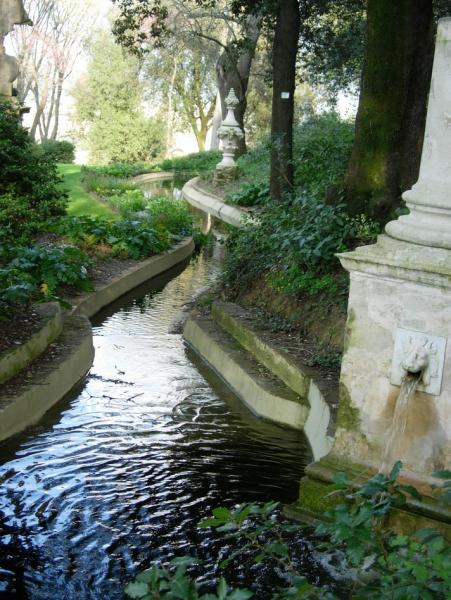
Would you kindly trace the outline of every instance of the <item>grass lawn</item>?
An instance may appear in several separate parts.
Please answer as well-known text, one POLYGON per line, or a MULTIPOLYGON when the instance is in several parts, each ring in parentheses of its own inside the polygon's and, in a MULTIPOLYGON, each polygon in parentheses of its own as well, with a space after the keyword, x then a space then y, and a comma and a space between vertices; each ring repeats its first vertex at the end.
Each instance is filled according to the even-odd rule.
POLYGON ((106 206, 97 200, 91 195, 83 189, 81 182, 81 166, 73 164, 59 164, 58 168, 60 175, 64 178, 63 186, 69 194, 69 200, 67 212, 71 215, 78 216, 86 215, 100 217, 118 218, 116 214, 106 206))

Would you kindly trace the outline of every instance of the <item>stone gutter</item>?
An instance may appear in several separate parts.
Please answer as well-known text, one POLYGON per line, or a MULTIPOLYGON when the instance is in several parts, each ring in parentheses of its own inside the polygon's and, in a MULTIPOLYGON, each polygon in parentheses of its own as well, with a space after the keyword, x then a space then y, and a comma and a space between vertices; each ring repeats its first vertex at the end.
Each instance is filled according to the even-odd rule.
POLYGON ((249 216, 247 212, 237 207, 231 206, 225 203, 222 198, 204 190, 198 185, 201 178, 197 177, 188 181, 182 189, 182 193, 185 200, 194 207, 213 216, 222 221, 228 224, 239 228, 243 227, 243 219, 249 216))
POLYGON ((98 289, 75 300, 75 308, 62 319, 60 336, 56 338, 55 333, 58 329, 58 317, 54 326, 49 327, 47 322, 37 335, 41 343, 33 361, 23 361, 21 352, 16 352, 17 368, 20 364, 20 373, 14 366, 14 361, 8 363, 8 369, 12 369, 16 375, 1 386, 0 393, 0 441, 10 438, 37 422, 46 412, 79 385, 91 368, 94 357, 92 330, 89 319, 102 309, 136 287, 168 270, 190 256, 194 250, 194 243, 191 237, 183 240, 171 250, 140 262, 98 289), (46 339, 48 343, 43 352, 42 345, 46 339))
POLYGON ((58 303, 53 302, 45 304, 34 306, 35 311, 45 319, 43 326, 32 334, 23 344, 11 349, 0 355, 0 385, 13 377, 19 372, 24 369, 44 352, 47 348, 61 333, 63 329, 63 321, 60 307, 58 303))
POLYGON ((293 359, 289 353, 271 343, 260 331, 253 327, 244 309, 235 304, 215 302, 210 316, 192 314, 185 325, 184 334, 185 340, 255 414, 265 419, 304 431, 311 448, 314 459, 318 460, 329 453, 333 444, 331 425, 331 411, 329 405, 335 401, 338 391, 334 385, 323 380, 319 373, 293 359), (262 375, 265 371, 269 376, 269 380, 262 375), (255 365, 249 369, 248 364, 255 365))

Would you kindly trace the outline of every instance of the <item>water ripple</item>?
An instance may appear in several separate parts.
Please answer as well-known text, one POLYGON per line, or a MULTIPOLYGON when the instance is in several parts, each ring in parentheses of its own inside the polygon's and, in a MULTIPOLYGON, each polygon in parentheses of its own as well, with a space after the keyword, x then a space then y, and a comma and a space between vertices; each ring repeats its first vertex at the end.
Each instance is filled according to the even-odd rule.
POLYGON ((0 544, 0 598, 29 598, 33 600, 112 600, 122 598, 122 588, 139 569, 146 568, 151 561, 210 547, 209 532, 197 532, 195 524, 215 506, 257 499, 291 501, 296 497, 297 486, 308 452, 302 435, 255 419, 214 376, 207 380, 187 357, 181 336, 166 333, 182 304, 197 289, 204 286, 216 268, 215 262, 202 257, 164 287, 132 302, 94 326, 96 357, 92 372, 83 389, 63 408, 20 443, 4 444, 0 478, 0 524, 4 530, 0 544))

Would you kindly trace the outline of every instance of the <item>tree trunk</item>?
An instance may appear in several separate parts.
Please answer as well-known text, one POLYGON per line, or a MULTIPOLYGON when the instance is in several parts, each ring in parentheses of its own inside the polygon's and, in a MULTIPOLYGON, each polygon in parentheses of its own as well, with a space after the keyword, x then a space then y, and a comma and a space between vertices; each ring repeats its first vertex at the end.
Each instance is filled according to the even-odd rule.
POLYGON ((50 139, 55 140, 57 139, 59 126, 59 122, 61 105, 61 101, 62 91, 64 80, 64 73, 60 72, 58 74, 58 79, 57 92, 55 102, 54 119, 54 123, 50 139))
MULTIPOLYGON (((235 116, 241 128, 245 133, 244 120, 247 104, 246 96, 252 62, 260 33, 260 19, 254 16, 247 17, 246 38, 246 45, 241 51, 236 60, 232 60, 233 53, 225 50, 221 53, 216 65, 217 83, 218 91, 220 96, 222 112, 222 118, 224 119, 226 115, 226 105, 225 100, 231 88, 234 88, 237 97, 240 102, 235 109, 235 116)), ((246 151, 246 142, 244 136, 240 141, 239 148, 237 154, 238 156, 246 151)))
POLYGON ((210 146, 210 150, 218 150, 220 146, 220 142, 218 136, 218 131, 222 123, 223 116, 222 115, 221 98, 218 91, 216 102, 214 115, 212 125, 210 146))
POLYGON ((427 101, 431 75, 434 45, 432 0, 367 0, 368 27, 367 32, 367 45, 356 125, 356 137, 345 183, 347 203, 351 214, 365 213, 383 223, 392 218, 393 209, 399 206, 402 192, 410 187, 417 180, 423 140, 427 101))
POLYGON ((281 0, 278 4, 278 10, 273 47, 273 92, 271 138, 271 160, 270 191, 272 198, 279 199, 285 193, 291 191, 293 187, 293 166, 292 162, 293 148, 293 123, 296 62, 300 24, 300 18, 298 0, 281 0))

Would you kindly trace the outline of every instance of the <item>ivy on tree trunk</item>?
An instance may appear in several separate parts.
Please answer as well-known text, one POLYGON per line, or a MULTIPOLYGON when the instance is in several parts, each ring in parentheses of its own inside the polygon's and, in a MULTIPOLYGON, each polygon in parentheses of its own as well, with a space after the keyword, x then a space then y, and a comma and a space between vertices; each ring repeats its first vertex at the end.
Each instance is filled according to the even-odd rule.
POLYGON ((433 39, 434 26, 432 0, 367 0, 367 42, 360 99, 356 123, 356 136, 345 183, 347 204, 350 214, 366 213, 380 222, 387 222, 392 216, 393 210, 400 205, 401 193, 413 185, 418 176, 424 132, 427 101, 432 68, 434 43, 433 39))
POLYGON ((270 192, 272 197, 278 199, 286 192, 291 191, 293 187, 293 121, 296 62, 300 24, 300 17, 298 0, 281 0, 278 4, 276 25, 273 46, 273 92, 271 138, 271 159, 270 192))

